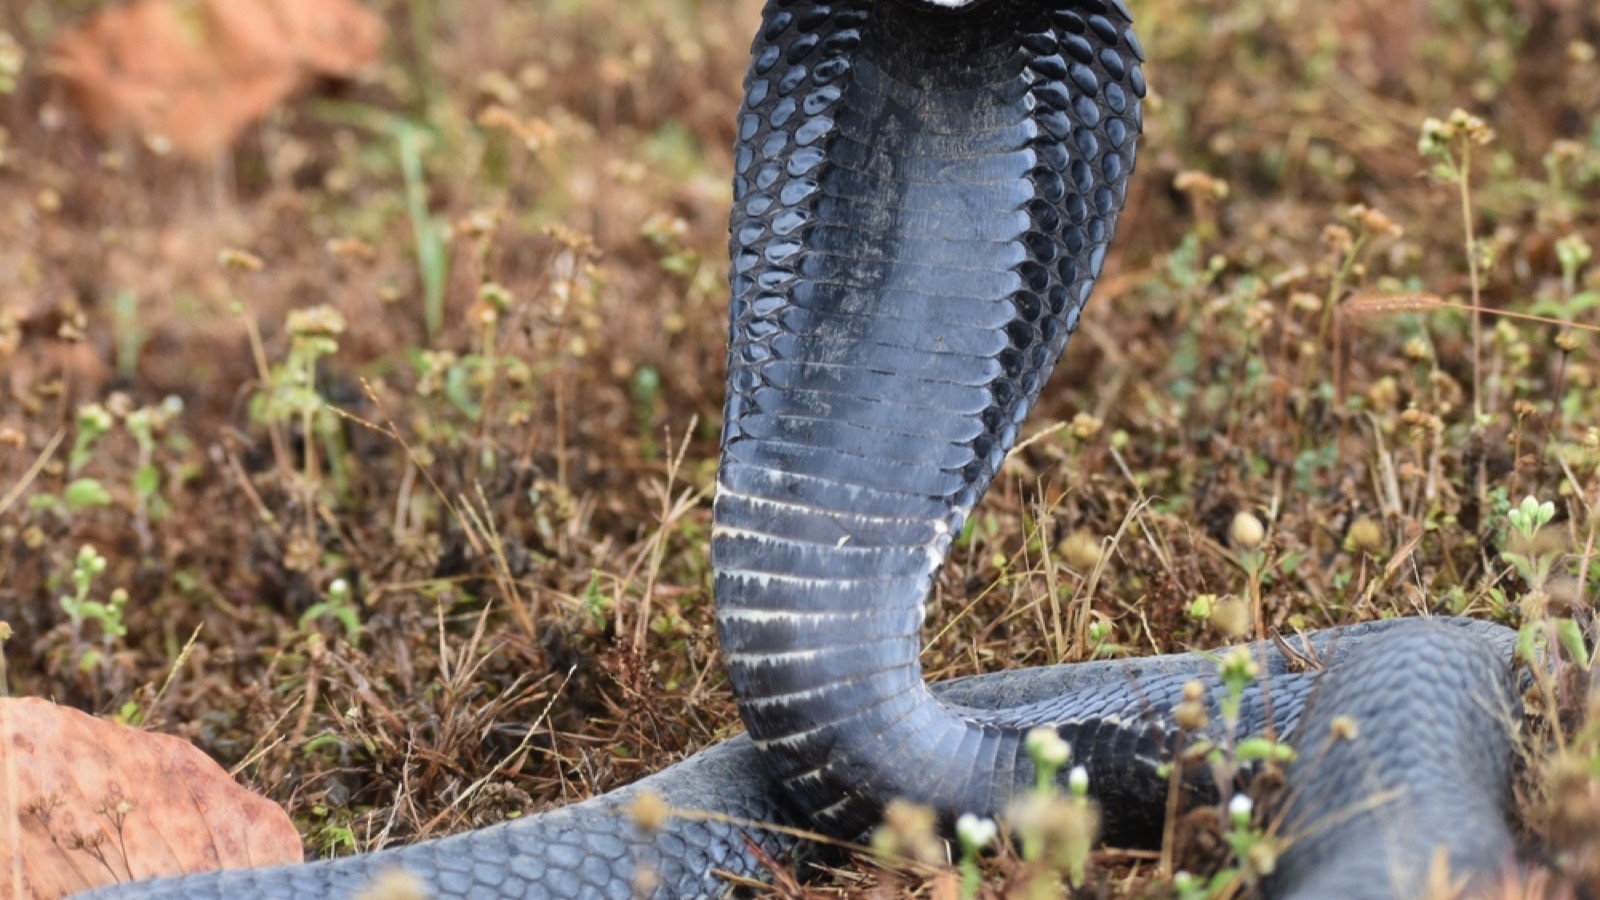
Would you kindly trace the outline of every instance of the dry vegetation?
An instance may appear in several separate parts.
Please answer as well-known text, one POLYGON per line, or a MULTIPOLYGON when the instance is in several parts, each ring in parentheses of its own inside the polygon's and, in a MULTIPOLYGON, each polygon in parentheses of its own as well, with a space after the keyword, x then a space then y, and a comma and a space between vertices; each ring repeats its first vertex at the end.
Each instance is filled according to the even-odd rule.
MULTIPOLYGON (((345 853, 471 828, 613 788, 738 731, 714 644, 705 550, 724 364, 725 239, 732 115, 758 4, 744 0, 377 1, 391 39, 374 76, 320 88, 252 129, 233 153, 197 164, 162 156, 136 138, 94 139, 46 75, 50 33, 97 3, 11 0, 0 13, 22 63, 0 105, 0 607, 8 688, 184 735, 290 810, 315 854, 345 853), (84 543, 107 559, 81 592, 72 577, 84 543)), ((1600 518, 1600 263, 1587 258, 1600 235, 1600 14, 1589 0, 1145 0, 1137 3, 1154 91, 1135 187, 1106 277, 1018 452, 990 494, 942 581, 924 662, 932 677, 1223 643, 1227 624, 1191 614, 1196 598, 1258 597, 1269 628, 1310 628, 1392 614, 1463 612, 1518 623, 1551 611, 1587 622, 1600 577, 1595 547, 1600 518), (1529 546, 1508 545, 1507 511, 1526 494, 1554 503, 1554 519, 1529 546), (1419 156, 1424 121, 1462 107, 1494 133, 1438 135, 1450 156, 1419 156), (1268 526, 1253 564, 1229 540, 1241 510, 1268 526), (1468 156, 1469 191, 1438 166, 1468 156), (1551 560, 1544 578, 1502 554, 1551 560)), ((1529 823, 1575 879, 1600 872, 1599 739, 1580 732, 1549 776, 1528 780, 1529 823)), ((1152 873, 1112 853, 1098 861, 1084 896, 1138 896, 1152 873)))

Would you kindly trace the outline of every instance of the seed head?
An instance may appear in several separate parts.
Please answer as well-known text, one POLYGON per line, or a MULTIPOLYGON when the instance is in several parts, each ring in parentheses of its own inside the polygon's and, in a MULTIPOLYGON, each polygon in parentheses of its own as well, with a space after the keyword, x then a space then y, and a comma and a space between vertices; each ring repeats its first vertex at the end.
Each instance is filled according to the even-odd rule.
POLYGON ((650 791, 642 792, 629 808, 628 813, 637 825, 648 834, 658 832, 665 824, 670 815, 670 807, 660 795, 650 791))
POLYGON ((1058 546, 1058 551, 1070 566, 1078 572, 1090 572, 1102 558, 1101 542, 1086 530, 1076 530, 1063 539, 1058 546))
POLYGON ((1247 511, 1240 511, 1234 517, 1231 524, 1229 534, 1231 541, 1238 547, 1249 550, 1253 550, 1260 546, 1265 537, 1265 528, 1259 519, 1253 514, 1247 511))
POLYGON ((1347 538, 1347 542, 1350 549, 1366 553, 1376 553, 1382 548, 1384 541, 1384 535, 1382 527, 1376 521, 1369 517, 1364 516, 1359 518, 1351 525, 1347 538))

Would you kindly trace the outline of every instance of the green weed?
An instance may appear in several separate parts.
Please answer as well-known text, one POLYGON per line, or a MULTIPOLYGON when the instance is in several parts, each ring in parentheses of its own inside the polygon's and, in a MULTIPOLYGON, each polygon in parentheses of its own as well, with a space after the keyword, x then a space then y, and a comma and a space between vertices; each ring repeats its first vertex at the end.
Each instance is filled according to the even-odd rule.
POLYGON ((73 591, 58 598, 59 605, 67 615, 70 628, 70 646, 77 657, 77 667, 80 672, 88 672, 107 664, 117 643, 127 635, 127 627, 123 618, 123 611, 129 600, 128 592, 120 587, 112 590, 105 601, 93 597, 95 582, 107 570, 108 560, 92 545, 84 544, 76 555, 71 576, 73 591), (96 622, 100 635, 100 647, 85 647, 85 624, 96 622))

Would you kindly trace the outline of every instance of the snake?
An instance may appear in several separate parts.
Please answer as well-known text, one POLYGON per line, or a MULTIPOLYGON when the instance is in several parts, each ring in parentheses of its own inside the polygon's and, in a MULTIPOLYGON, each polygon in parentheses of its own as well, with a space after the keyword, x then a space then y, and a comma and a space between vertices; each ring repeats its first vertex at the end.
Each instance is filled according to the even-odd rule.
MULTIPOLYGON (((766 0, 735 122, 727 386, 710 543, 718 638, 746 732, 626 787, 541 814, 441 839, 340 859, 131 882, 88 894, 102 899, 357 897, 388 872, 404 872, 428 897, 715 897, 728 893, 731 878, 767 878, 771 861, 807 859, 804 831, 859 840, 896 797, 929 806, 947 829, 961 813, 997 817, 1037 781, 1027 735, 1043 727, 1064 738, 1098 808, 1103 840, 1120 846, 1159 842, 1174 784, 1170 767, 1187 740, 1231 741, 1246 735, 1288 735, 1297 753, 1278 825, 1287 842, 1260 891, 1291 898, 1402 898, 1420 895, 1441 862, 1461 883, 1488 883, 1515 858, 1509 818, 1516 703, 1511 629, 1475 619, 1403 617, 1244 645, 1260 670, 1225 717, 1217 654, 1202 652, 1046 666, 926 684, 919 661, 929 598, 958 536, 1017 441, 1103 269, 1134 166, 1146 88, 1142 51, 1123 0, 766 0), (1185 696, 1210 710, 1203 732, 1189 735, 1176 722, 1185 696)), ((1176 782, 1184 804, 1213 803, 1241 787, 1200 765, 1176 782)))

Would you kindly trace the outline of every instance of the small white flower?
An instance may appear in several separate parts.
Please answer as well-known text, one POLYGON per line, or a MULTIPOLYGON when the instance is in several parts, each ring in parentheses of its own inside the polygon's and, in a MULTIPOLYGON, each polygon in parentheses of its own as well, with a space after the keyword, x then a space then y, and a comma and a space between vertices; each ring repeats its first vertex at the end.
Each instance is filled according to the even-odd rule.
POLYGON ((1253 808, 1253 802, 1249 797, 1243 794, 1235 794, 1229 802, 1228 810, 1231 823, 1237 828, 1243 828, 1248 826, 1253 808))
POLYGON ((1225 682, 1236 682, 1247 683, 1253 681, 1259 673, 1259 666, 1252 656, 1249 648, 1245 646, 1238 646, 1229 650, 1222 658, 1219 668, 1219 674, 1225 682))
POLYGON ((1089 777, 1086 767, 1082 765, 1076 765, 1070 771, 1068 783, 1069 789, 1073 795, 1081 798, 1087 795, 1089 784, 1089 777))
POLYGON ((1070 760, 1070 745, 1052 728, 1046 726, 1032 729, 1025 738, 1025 748, 1038 766, 1057 769, 1070 760))
POLYGON ((77 558, 77 564, 79 568, 93 575, 103 574, 107 567, 107 559, 99 554, 96 548, 91 544, 86 543, 80 547, 77 558))
POLYGON ((970 813, 964 813, 958 818, 956 826, 957 835, 965 850, 970 853, 986 848, 997 836, 997 825, 992 819, 980 818, 970 813))

